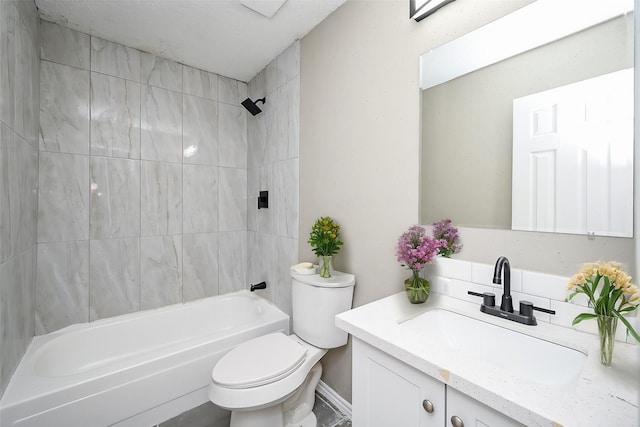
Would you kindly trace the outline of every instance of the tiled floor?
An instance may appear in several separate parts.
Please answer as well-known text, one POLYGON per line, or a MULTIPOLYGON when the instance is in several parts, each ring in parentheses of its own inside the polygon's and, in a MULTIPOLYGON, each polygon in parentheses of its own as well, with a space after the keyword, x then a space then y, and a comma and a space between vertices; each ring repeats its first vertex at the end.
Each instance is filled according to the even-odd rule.
POLYGON ((316 393, 316 399, 313 411, 316 415, 317 419, 317 427, 352 427, 351 420, 349 419, 332 405, 320 394, 316 393))
MULTIPOLYGON (((160 424, 159 427, 229 427, 230 413, 217 407, 209 402, 184 413, 160 424)), ((316 393, 316 399, 313 411, 317 417, 317 427, 351 427, 352 425, 349 419, 326 400, 322 395, 316 393)))

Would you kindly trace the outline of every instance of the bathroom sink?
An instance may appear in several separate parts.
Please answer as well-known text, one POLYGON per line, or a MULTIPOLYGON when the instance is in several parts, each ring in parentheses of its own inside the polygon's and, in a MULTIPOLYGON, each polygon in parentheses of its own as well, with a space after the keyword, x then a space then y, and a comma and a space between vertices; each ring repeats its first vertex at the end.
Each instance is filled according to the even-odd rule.
POLYGON ((580 377, 587 355, 575 349, 534 337, 444 309, 433 309, 399 324, 399 327, 417 334, 448 350, 458 350, 470 355, 476 360, 485 362, 510 373, 517 377, 541 384, 559 387, 569 387, 575 385, 580 377))

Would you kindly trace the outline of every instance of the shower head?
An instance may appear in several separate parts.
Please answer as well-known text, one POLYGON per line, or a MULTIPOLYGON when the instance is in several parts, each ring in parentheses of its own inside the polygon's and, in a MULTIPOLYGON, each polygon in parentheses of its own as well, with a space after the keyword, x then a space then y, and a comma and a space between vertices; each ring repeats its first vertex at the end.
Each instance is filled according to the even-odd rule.
POLYGON ((256 101, 252 101, 249 97, 240 103, 244 106, 253 116, 255 116, 261 112, 263 111, 257 106, 257 102, 262 102, 264 105, 266 102, 266 97, 262 97, 264 98, 257 99, 256 101))

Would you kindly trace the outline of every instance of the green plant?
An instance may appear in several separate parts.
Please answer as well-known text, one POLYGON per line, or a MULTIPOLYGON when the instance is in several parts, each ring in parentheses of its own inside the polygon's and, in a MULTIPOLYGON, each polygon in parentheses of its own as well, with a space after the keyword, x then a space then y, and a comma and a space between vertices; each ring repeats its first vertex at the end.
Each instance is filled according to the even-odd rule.
POLYGON ((308 242, 316 256, 331 256, 337 253, 340 249, 343 243, 340 239, 340 226, 330 217, 320 217, 313 225, 308 242))

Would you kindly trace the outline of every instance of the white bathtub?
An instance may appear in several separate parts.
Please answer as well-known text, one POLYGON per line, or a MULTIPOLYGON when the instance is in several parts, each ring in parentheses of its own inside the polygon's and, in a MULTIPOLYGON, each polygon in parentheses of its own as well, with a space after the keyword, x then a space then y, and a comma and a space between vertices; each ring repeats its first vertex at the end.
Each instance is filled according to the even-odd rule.
POLYGON ((151 426, 208 401, 207 392, 212 367, 220 357, 238 344, 254 337, 277 331, 289 332, 289 317, 269 302, 246 291, 235 293, 71 326, 47 335, 35 337, 12 378, 0 403, 0 427, 44 426, 48 427, 151 426))

